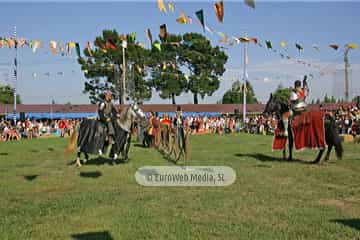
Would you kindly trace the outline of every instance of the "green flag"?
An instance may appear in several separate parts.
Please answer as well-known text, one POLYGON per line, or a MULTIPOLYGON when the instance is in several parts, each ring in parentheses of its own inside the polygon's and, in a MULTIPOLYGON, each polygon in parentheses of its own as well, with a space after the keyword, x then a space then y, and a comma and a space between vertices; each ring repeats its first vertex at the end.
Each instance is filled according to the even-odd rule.
POLYGON ((200 22, 203 27, 204 32, 205 32, 205 28, 204 17, 203 9, 200 10, 195 13, 200 22))

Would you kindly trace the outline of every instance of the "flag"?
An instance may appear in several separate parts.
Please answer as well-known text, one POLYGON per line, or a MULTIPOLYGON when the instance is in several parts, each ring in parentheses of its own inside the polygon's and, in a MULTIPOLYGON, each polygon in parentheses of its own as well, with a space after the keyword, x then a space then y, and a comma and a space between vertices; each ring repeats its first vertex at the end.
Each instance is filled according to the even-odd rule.
POLYGON ((57 42, 55 41, 50 41, 50 47, 51 51, 53 54, 57 54, 57 42))
POLYGON ((228 42, 228 38, 227 35, 224 34, 224 37, 220 39, 220 43, 226 44, 228 42))
POLYGON ((221 36, 219 37, 224 38, 226 35, 225 34, 221 32, 217 32, 218 36, 221 36))
POLYGON ((250 42, 250 38, 245 37, 241 37, 239 38, 240 42, 250 42))
POLYGON ((250 42, 254 42, 252 43, 257 44, 258 43, 258 39, 256 38, 250 38, 250 42))
POLYGON ((338 45, 332 44, 328 46, 332 48, 335 50, 336 50, 340 47, 338 45))
POLYGON ((255 1, 253 0, 244 0, 244 3, 248 6, 254 9, 255 9, 255 1))
POLYGON ((268 49, 272 49, 272 46, 271 41, 267 40, 265 42, 268 49))
POLYGON ((166 7, 165 6, 163 0, 157 0, 159 10, 161 11, 159 12, 163 12, 167 13, 166 7))
POLYGON ((136 32, 133 32, 129 34, 129 40, 133 42, 137 41, 136 40, 136 32))
POLYGON ((34 54, 39 47, 40 47, 41 43, 39 40, 34 40, 32 44, 32 50, 34 54))
POLYGON ((117 49, 117 47, 113 40, 111 39, 107 39, 105 45, 105 46, 108 50, 109 48, 113 50, 117 49))
POLYGON ((209 27, 205 25, 205 27, 206 31, 207 31, 211 34, 213 34, 213 32, 210 27, 209 27))
POLYGON ((161 26, 160 24, 160 32, 159 36, 161 40, 166 40, 167 36, 167 31, 166 24, 162 24, 161 26))
POLYGON ((187 18, 183 12, 181 12, 180 17, 176 19, 176 23, 177 22, 181 24, 187 24, 188 23, 188 19, 187 18))
POLYGON ((146 31, 148 39, 149 39, 150 45, 152 45, 153 41, 151 30, 148 28, 146 31))
POLYGON ((90 56, 92 56, 92 52, 90 43, 89 40, 86 44, 86 48, 90 56))
POLYGON ((358 45, 354 43, 350 43, 346 44, 346 47, 352 49, 357 49, 358 47, 358 45))
POLYGON ((216 2, 214 5, 214 7, 215 13, 219 22, 222 23, 223 21, 224 12, 224 8, 223 1, 219 1, 221 2, 216 2))
POLYGON ((156 48, 160 51, 161 51, 161 44, 157 42, 152 45, 156 48))
POLYGON ((79 43, 76 42, 75 45, 76 47, 76 51, 79 58, 81 57, 81 54, 80 47, 79 43))
POLYGON ((319 46, 317 44, 313 44, 312 46, 315 50, 320 51, 319 46))
POLYGON ((174 7, 173 3, 169 2, 168 3, 168 7, 169 11, 174 12, 174 7))
POLYGON ((203 27, 204 32, 205 32, 205 28, 204 15, 203 9, 200 10, 196 12, 195 13, 200 22, 203 27))
POLYGON ((296 43, 295 44, 296 48, 299 50, 299 54, 303 49, 303 48, 300 44, 296 43))
POLYGON ((280 44, 280 46, 284 49, 286 49, 286 42, 285 41, 281 41, 280 44))

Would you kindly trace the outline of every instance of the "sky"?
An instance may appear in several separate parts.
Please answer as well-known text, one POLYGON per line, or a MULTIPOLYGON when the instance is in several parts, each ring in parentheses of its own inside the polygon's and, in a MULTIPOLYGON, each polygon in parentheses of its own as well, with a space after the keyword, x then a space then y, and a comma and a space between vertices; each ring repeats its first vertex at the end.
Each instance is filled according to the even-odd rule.
MULTIPOLYGON (((92 42, 105 29, 115 29, 120 33, 136 32, 138 41, 150 47, 144 31, 149 27, 154 38, 159 34, 159 25, 166 24, 168 32, 173 33, 197 32, 202 33, 210 40, 213 46, 221 45, 218 34, 203 33, 203 29, 197 24, 182 25, 175 21, 183 11, 194 19, 196 10, 203 9, 205 14, 205 24, 215 31, 238 37, 243 36, 256 37, 265 46, 265 40, 270 40, 274 48, 281 49, 280 42, 286 40, 288 51, 283 53, 317 65, 326 73, 322 77, 319 70, 288 60, 282 59, 279 54, 253 44, 249 44, 248 53, 249 63, 247 67, 248 77, 259 100, 265 102, 270 94, 280 84, 286 87, 292 86, 294 81, 301 78, 305 74, 311 74, 315 77, 310 80, 310 99, 321 98, 326 94, 340 98, 343 97, 343 46, 348 43, 360 43, 360 33, 358 25, 360 21, 360 2, 312 1, 256 1, 256 10, 251 9, 241 1, 228 1, 224 0, 224 23, 218 23, 213 9, 213 1, 173 1, 176 12, 167 14, 159 12, 156 1, 114 1, 106 2, 84 1, 59 1, 55 2, 43 1, 38 2, 26 1, 0 2, 0 37, 9 37, 16 25, 18 37, 41 40, 44 46, 35 53, 26 47, 18 49, 18 78, 17 87, 24 104, 46 104, 50 102, 80 104, 89 103, 88 96, 82 93, 85 78, 76 59, 75 50, 71 56, 64 57, 51 54, 49 50, 49 40, 65 42, 73 41, 78 42, 82 48, 88 40, 92 42), (300 54, 295 47, 295 43, 300 43, 305 49, 300 54), (336 51, 328 46, 331 44, 337 44, 341 47, 336 51), (311 45, 317 44, 321 51, 316 51, 311 45), (44 74, 48 72, 50 76, 44 74)), ((220 87, 213 95, 200 99, 199 103, 216 103, 237 79, 241 79, 243 68, 243 45, 226 46, 225 52, 229 57, 220 87)), ((13 84, 11 75, 14 61, 14 51, 3 47, 0 51, 0 84, 13 84)), ((350 78, 351 82, 350 95, 360 95, 360 84, 358 80, 360 73, 360 49, 350 51, 349 57, 351 66, 350 78)), ((176 99, 177 103, 192 103, 192 94, 184 94, 176 99)), ((170 103, 170 100, 159 99, 157 92, 153 92, 153 98, 147 103, 170 103)))

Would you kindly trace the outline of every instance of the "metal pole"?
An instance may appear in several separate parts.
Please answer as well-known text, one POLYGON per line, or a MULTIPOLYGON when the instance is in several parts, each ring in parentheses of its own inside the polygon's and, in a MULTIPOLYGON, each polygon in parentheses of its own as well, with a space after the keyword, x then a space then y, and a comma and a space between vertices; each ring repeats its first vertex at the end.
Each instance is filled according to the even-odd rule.
MULTIPOLYGON (((247 44, 245 41, 244 46, 244 60, 243 77, 243 122, 245 125, 246 113, 246 97, 247 93, 246 89, 247 73, 247 63, 248 59, 247 54, 247 44)), ((246 37, 246 34, 245 35, 246 37)))
POLYGON ((123 57, 123 74, 122 91, 122 104, 124 104, 125 106, 126 100, 126 66, 125 51, 126 46, 127 48, 127 43, 124 39, 122 43, 123 57))
POLYGON ((348 58, 348 55, 350 48, 346 47, 344 54, 345 70, 345 92, 344 90, 345 100, 347 102, 349 102, 349 86, 348 73, 348 69, 350 66, 348 58))
POLYGON ((14 125, 16 128, 17 118, 16 116, 17 112, 16 98, 17 96, 17 71, 18 73, 17 64, 17 45, 18 45, 17 41, 17 37, 16 26, 14 26, 14 29, 13 36, 15 44, 14 59, 14 88, 13 95, 14 99, 13 108, 13 115, 14 125))

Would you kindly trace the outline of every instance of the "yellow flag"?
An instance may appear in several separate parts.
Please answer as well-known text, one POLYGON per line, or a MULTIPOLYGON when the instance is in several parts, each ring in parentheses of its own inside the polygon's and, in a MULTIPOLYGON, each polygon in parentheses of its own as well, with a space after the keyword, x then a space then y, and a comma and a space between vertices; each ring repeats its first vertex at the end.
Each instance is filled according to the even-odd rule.
POLYGON ((357 49, 358 47, 358 45, 354 43, 348 43, 346 46, 349 48, 353 49, 357 49))
POLYGON ((169 2, 168 3, 168 7, 169 11, 174 12, 174 7, 173 3, 169 2))
POLYGON ((167 12, 166 8, 163 1, 164 0, 157 0, 159 10, 161 11, 159 12, 163 12, 163 10, 166 14, 167 12))
POLYGON ((281 41, 280 44, 281 47, 285 49, 286 47, 286 42, 285 41, 281 41))
POLYGON ((182 12, 179 18, 176 19, 177 22, 181 24, 187 24, 188 22, 187 18, 183 12, 182 12))
POLYGON ((53 54, 57 54, 57 42, 55 41, 50 41, 50 47, 51 51, 53 54))

